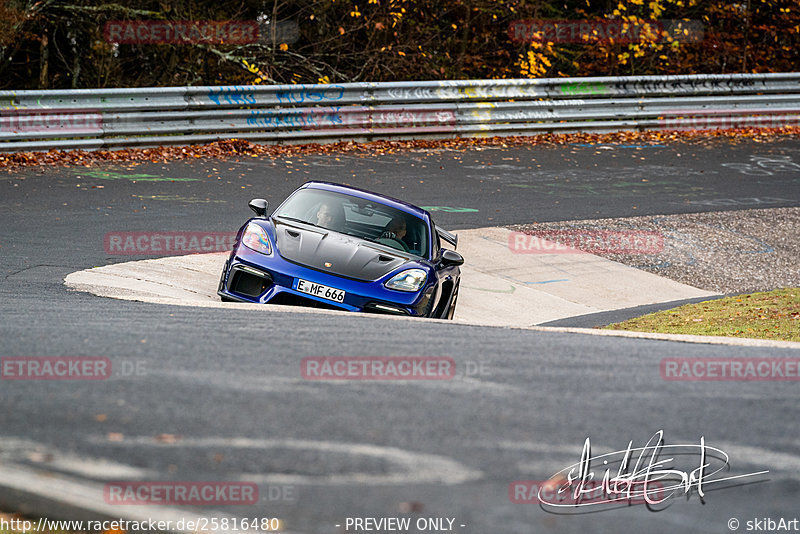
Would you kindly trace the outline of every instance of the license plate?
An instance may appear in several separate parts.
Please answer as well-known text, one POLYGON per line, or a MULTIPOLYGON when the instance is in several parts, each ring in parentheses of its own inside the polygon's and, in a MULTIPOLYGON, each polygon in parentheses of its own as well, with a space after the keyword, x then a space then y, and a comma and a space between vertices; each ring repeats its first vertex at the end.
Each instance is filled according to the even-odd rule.
POLYGON ((345 291, 320 284, 308 281, 298 278, 296 290, 307 294, 333 301, 343 303, 346 293, 345 291))

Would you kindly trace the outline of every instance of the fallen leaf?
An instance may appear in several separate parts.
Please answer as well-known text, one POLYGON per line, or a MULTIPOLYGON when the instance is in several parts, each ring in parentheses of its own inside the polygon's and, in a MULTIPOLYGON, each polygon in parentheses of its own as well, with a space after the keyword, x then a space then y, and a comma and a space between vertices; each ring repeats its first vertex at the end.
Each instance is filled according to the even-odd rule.
POLYGON ((163 443, 175 443, 181 440, 181 436, 177 436, 172 434, 163 433, 155 436, 155 441, 163 443))

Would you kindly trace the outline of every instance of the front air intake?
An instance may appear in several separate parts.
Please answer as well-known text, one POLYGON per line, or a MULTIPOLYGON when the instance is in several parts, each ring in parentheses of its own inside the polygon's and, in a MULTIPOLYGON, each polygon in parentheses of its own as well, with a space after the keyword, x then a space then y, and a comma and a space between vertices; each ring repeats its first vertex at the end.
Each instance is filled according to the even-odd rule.
POLYGON ((271 276, 267 273, 263 273, 259 271, 234 267, 229 284, 229 291, 233 293, 244 295, 250 297, 257 297, 264 293, 273 283, 271 276))

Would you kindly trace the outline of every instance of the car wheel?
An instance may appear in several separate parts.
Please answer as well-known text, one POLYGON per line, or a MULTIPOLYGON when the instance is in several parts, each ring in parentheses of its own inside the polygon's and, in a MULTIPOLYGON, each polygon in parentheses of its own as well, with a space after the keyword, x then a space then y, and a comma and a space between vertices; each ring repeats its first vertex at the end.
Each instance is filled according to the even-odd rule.
MULTIPOLYGON (((227 260, 221 274, 218 286, 218 291, 223 291, 225 284, 225 278, 228 268, 229 264, 229 260, 227 260)), ((224 296, 220 295, 221 301, 224 302, 234 302, 234 300, 224 296)))
POLYGON ((458 293, 460 285, 460 281, 454 289, 453 294, 450 300, 450 303, 447 310, 446 317, 447 320, 453 320, 454 313, 456 306, 458 297, 458 293))

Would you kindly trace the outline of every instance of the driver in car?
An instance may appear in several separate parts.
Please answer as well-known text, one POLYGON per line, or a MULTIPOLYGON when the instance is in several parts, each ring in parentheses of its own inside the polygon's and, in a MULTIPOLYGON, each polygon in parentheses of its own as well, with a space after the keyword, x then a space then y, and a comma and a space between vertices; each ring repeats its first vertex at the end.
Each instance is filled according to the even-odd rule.
POLYGON ((383 244, 408 252, 410 247, 403 241, 407 231, 407 224, 405 218, 401 216, 397 216, 388 223, 380 237, 377 241, 383 244))

